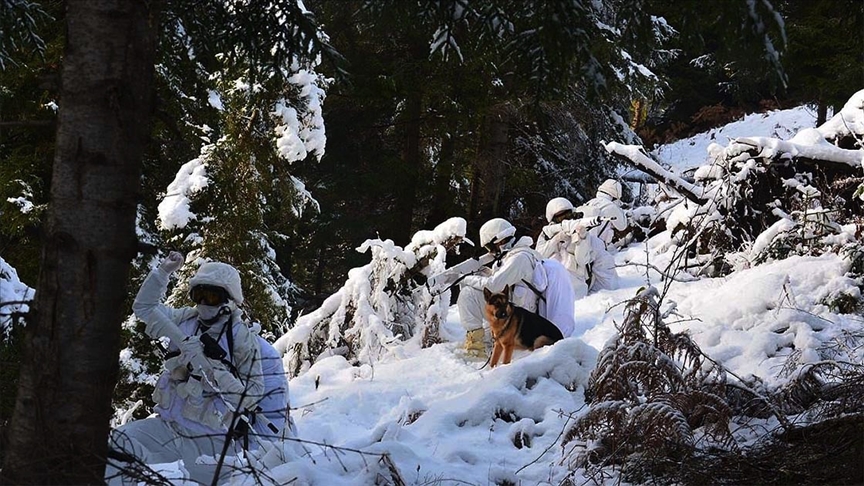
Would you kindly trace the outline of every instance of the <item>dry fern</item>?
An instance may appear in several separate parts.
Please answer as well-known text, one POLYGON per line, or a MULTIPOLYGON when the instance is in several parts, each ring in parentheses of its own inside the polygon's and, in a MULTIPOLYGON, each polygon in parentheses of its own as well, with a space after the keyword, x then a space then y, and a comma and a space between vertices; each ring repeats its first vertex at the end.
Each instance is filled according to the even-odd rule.
POLYGON ((657 300, 659 293, 650 287, 628 303, 623 323, 619 326, 617 339, 601 351, 596 368, 592 372, 586 390, 586 402, 591 406, 564 435, 563 445, 575 440, 585 441, 589 446, 578 450, 570 462, 589 469, 615 463, 624 468, 638 462, 640 471, 653 461, 663 462, 693 454, 698 444, 710 442, 713 447, 728 447, 733 443, 729 428, 731 409, 722 397, 725 393, 724 376, 717 365, 706 359, 696 344, 686 334, 673 334, 662 321, 657 300))

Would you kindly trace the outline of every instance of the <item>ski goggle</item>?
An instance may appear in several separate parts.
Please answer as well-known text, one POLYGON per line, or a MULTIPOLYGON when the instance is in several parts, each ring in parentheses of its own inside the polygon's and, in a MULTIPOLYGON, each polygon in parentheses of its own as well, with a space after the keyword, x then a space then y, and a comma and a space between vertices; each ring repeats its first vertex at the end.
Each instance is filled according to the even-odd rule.
POLYGON ((501 240, 494 239, 482 247, 490 253, 495 254, 500 253, 503 246, 513 238, 511 235, 501 240))
POLYGON ((566 219, 570 219, 573 215, 573 211, 571 208, 566 210, 560 211, 553 216, 551 221, 554 223, 559 223, 566 219))
POLYGON ((193 302, 197 304, 201 304, 213 306, 221 304, 227 303, 229 299, 228 293, 224 288, 216 286, 202 284, 194 286, 190 291, 190 297, 193 302))

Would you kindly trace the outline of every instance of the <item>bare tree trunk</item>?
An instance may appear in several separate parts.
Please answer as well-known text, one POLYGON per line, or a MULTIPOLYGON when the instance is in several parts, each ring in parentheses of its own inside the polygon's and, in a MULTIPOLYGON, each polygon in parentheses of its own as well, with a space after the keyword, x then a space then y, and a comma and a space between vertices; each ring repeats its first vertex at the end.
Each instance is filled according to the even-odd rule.
POLYGON ((120 332, 130 263, 136 252, 135 220, 137 191, 148 126, 153 107, 152 77, 159 27, 157 1, 71 0, 67 1, 67 35, 50 204, 45 227, 45 241, 34 312, 26 330, 24 355, 2 480, 16 484, 78 484, 102 482, 112 408, 110 399, 117 379, 120 332))
POLYGON ((821 100, 817 102, 817 115, 816 126, 820 126, 827 121, 827 111, 828 105, 823 101, 821 100))

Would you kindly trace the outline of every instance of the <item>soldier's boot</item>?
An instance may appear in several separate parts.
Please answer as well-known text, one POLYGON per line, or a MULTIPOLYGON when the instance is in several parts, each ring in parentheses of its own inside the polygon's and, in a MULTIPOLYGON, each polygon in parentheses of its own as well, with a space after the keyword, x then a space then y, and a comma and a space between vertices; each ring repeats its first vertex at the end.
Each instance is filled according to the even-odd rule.
POLYGON ((466 334, 465 346, 466 356, 482 359, 487 359, 487 346, 485 342, 485 331, 482 327, 477 329, 469 330, 466 334))

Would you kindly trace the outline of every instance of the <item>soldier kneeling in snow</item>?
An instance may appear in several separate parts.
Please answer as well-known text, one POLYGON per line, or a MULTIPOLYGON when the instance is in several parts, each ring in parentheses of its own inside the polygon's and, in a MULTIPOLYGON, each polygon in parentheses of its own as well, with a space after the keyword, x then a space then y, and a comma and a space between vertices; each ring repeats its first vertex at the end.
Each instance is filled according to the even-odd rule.
POLYGON ((606 246, 600 238, 592 233, 592 229, 607 223, 599 217, 572 219, 576 213, 571 202, 567 198, 558 197, 549 201, 546 210, 546 218, 549 224, 545 226, 539 234, 536 249, 543 257, 558 260, 569 271, 571 283, 576 297, 584 297, 590 290, 615 289, 618 285, 618 277, 613 256, 606 250, 606 246))
POLYGON ((539 264, 540 256, 530 247, 531 241, 514 241, 516 228, 506 220, 497 217, 486 222, 480 229, 480 243, 489 253, 495 255, 495 261, 492 269, 484 268, 485 274, 466 276, 462 281, 457 303, 461 321, 466 330, 466 350, 471 354, 485 357, 492 344, 492 338, 484 318, 485 301, 482 289, 487 288, 493 292, 502 292, 506 286, 513 286, 513 304, 533 312, 537 310, 537 295, 527 286, 526 282, 532 282, 535 266, 539 264))
MULTIPOLYGON (((233 266, 217 262, 204 263, 190 282, 190 296, 195 306, 176 309, 159 303, 168 286, 169 276, 183 265, 183 255, 173 251, 145 280, 133 304, 135 315, 146 324, 146 334, 155 339, 166 337, 170 340, 169 355, 153 394, 157 416, 128 423, 112 431, 109 445, 115 457, 151 464, 168 463, 182 460, 191 480, 210 484, 216 471, 215 463, 200 464, 199 457, 207 455, 218 460, 226 440, 232 440, 227 454, 236 455, 246 438, 237 438, 238 425, 248 426, 246 411, 257 409, 265 394, 265 382, 259 338, 242 321, 238 305, 243 302, 240 275, 233 266)), ((126 467, 113 462, 106 471, 106 480, 128 479, 126 467)), ((220 470, 220 479, 226 479, 231 469, 226 466, 220 470)), ((287 405, 287 381, 284 398, 287 405)))

